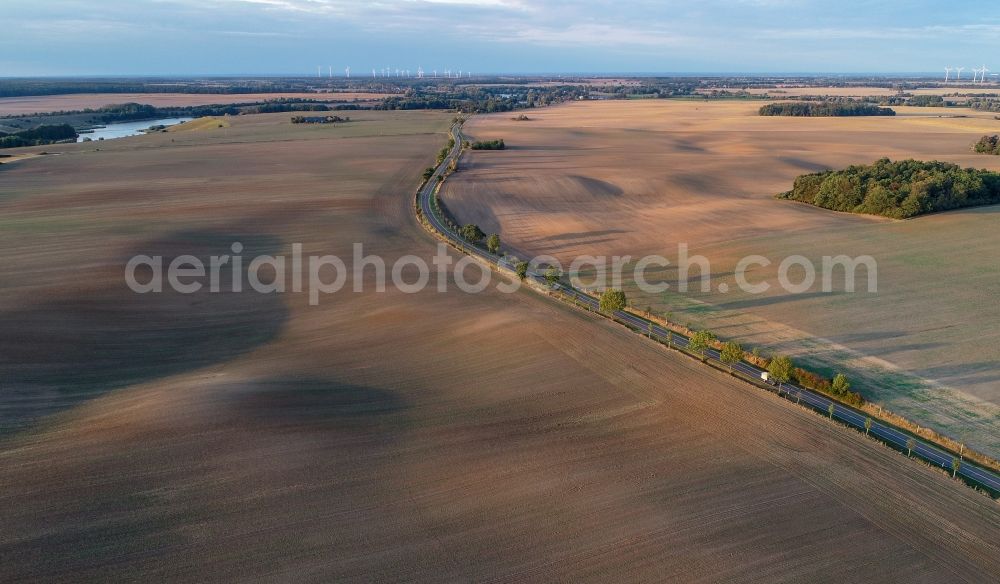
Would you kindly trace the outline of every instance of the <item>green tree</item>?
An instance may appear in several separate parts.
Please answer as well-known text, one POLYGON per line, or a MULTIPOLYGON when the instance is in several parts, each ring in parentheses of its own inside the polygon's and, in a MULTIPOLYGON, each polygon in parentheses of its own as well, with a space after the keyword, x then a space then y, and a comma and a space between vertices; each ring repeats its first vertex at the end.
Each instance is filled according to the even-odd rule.
POLYGON ((953 478, 956 476, 961 467, 961 461, 958 457, 953 457, 951 463, 951 467, 953 471, 953 478))
POLYGON ((831 390, 838 395, 842 395, 848 392, 851 386, 846 376, 841 373, 835 375, 832 381, 831 390))
POLYGON ((550 266, 547 270, 545 274, 545 278, 547 282, 551 285, 556 284, 559 280, 561 276, 561 272, 554 266, 550 266))
POLYGON ((911 456, 912 452, 916 447, 917 443, 915 439, 911 437, 906 441, 906 445, 908 452, 908 457, 911 456))
POLYGON ((465 240, 471 243, 476 244, 483 240, 485 234, 478 225, 472 224, 466 224, 461 230, 460 234, 465 240))
POLYGON ((866 417, 864 424, 866 435, 868 435, 872 426, 872 420, 870 417, 866 417))
POLYGON ((529 265, 527 261, 522 261, 515 264, 515 271, 519 279, 523 281, 526 278, 529 265))
POLYGON ((831 420, 833 419, 833 416, 836 410, 835 404, 834 403, 830 403, 828 407, 828 413, 831 420))
POLYGON ((704 361, 706 357, 706 352, 716 338, 714 334, 706 330, 702 330, 694 333, 690 338, 688 348, 692 351, 701 356, 704 361))
POLYGON ((621 310, 625 308, 627 304, 627 299, 625 293, 619 289, 606 289, 600 297, 599 306, 600 311, 611 315, 615 310, 621 310))
POLYGON ((732 374, 734 365, 741 361, 743 357, 743 349, 741 345, 733 341, 728 341, 723 347, 721 354, 721 361, 728 364, 732 374))
POLYGON ((786 356, 780 355, 774 357, 770 362, 767 369, 770 377, 777 382, 782 383, 788 382, 791 377, 793 366, 791 359, 786 356))
POLYGON ((435 171, 435 167, 427 167, 423 173, 423 177, 424 179, 428 179, 433 175, 435 171))
POLYGON ((500 239, 498 234, 493 234, 489 235, 486 241, 487 248, 491 254, 495 254, 499 252, 500 246, 500 239))

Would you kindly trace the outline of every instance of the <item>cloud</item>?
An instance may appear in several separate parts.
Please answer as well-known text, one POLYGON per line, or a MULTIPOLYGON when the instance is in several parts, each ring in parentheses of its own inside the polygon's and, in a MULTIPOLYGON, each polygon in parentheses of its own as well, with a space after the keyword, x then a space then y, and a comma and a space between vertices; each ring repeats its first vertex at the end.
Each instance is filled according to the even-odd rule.
POLYGON ((30 64, 46 58, 54 65, 89 58, 96 70, 117 74, 129 58, 177 62, 178 73, 209 65, 242 71, 300 60, 302 54, 326 54, 360 68, 382 62, 462 63, 477 70, 619 71, 682 70, 735 70, 745 67, 800 71, 803 66, 826 71, 869 70, 888 63, 884 54, 894 54, 893 70, 937 69, 939 59, 955 62, 969 52, 969 62, 981 60, 980 50, 1000 44, 1000 20, 980 17, 981 4, 956 0, 943 5, 937 0, 842 0, 835 3, 807 0, 519 0, 75 0, 2 0, 6 27, 0 45, 6 60, 30 64), (213 52, 185 63, 176 56, 180 45, 212 47, 213 52), (31 47, 46 46, 44 55, 31 47))

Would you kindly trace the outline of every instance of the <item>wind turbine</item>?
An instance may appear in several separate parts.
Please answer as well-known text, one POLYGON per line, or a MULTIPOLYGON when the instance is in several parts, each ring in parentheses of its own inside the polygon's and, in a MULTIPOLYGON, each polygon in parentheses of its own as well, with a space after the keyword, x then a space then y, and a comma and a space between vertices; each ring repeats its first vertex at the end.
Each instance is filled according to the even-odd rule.
POLYGON ((960 81, 961 77, 961 73, 964 69, 964 67, 958 67, 956 68, 957 72, 956 80, 960 81))
POLYGON ((376 78, 376 71, 373 67, 372 72, 373 79, 376 78))
POLYGON ((350 73, 351 69, 349 65, 345 69, 345 74, 347 78, 350 78, 350 73))
POLYGON ((328 66, 328 74, 331 79, 333 77, 332 72, 332 65, 328 66))
POLYGON ((949 80, 950 73, 952 70, 952 68, 950 67, 945 67, 945 70, 946 74, 944 82, 947 83, 949 80))
POLYGON ((424 72, 421 66, 418 65, 417 73, 417 77, 421 79, 424 77, 424 72))
POLYGON ((980 83, 985 83, 986 72, 989 71, 985 65, 983 65, 980 69, 979 71, 980 75, 980 83))
POLYGON ((317 77, 320 78, 321 78, 321 65, 318 65, 317 68, 317 77))

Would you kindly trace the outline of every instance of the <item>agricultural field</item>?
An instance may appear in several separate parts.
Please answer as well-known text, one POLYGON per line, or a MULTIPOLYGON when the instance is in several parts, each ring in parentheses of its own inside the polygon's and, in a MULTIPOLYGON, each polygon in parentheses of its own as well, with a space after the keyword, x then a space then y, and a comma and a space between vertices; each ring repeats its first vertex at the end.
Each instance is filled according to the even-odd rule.
MULTIPOLYGON (((752 94, 766 94, 775 97, 820 96, 843 97, 864 97, 881 96, 888 97, 898 94, 898 90, 887 87, 867 87, 863 86, 833 87, 790 86, 786 87, 766 88, 751 88, 746 91, 752 94)), ((967 84, 960 86, 954 81, 952 85, 920 88, 905 91, 917 95, 949 95, 954 93, 969 94, 994 94, 1000 92, 1000 86, 992 83, 987 86, 977 87, 971 87, 967 84)))
MULTIPOLYGON (((865 396, 904 416, 996 455, 1000 454, 1000 352, 995 341, 1000 322, 996 291, 997 207, 981 208, 901 222, 837 213, 772 198, 801 174, 873 161, 881 157, 943 160, 966 166, 1000 169, 1000 160, 976 155, 969 148, 981 135, 1000 131, 993 114, 960 109, 894 107, 898 115, 891 118, 773 118, 756 116, 758 102, 645 101, 576 103, 530 112, 531 121, 515 121, 504 115, 478 116, 465 125, 470 139, 505 139, 507 151, 466 153, 459 173, 446 183, 443 199, 460 220, 479 223, 486 232, 499 232, 518 256, 553 254, 565 264, 580 255, 663 255, 676 263, 680 242, 712 261, 712 291, 678 294, 676 285, 663 294, 641 294, 632 282, 624 282, 635 306, 673 314, 674 319, 771 352, 786 352, 824 373, 845 370, 865 396), (758 253, 774 261, 770 268, 753 274, 774 283, 776 266, 788 255, 872 255, 878 262, 878 293, 863 292, 852 294, 782 294, 776 285, 765 295, 740 294, 731 275, 738 258, 758 253)), ((647 272, 647 280, 677 283, 676 264, 659 272, 647 272)))
MULTIPOLYGON (((123 264, 133 255, 225 254, 235 240, 245 244, 244 256, 288 253, 295 242, 305 251, 350 258, 355 241, 390 263, 407 253, 429 258, 436 248, 413 218, 412 199, 421 172, 445 141, 450 115, 430 112, 358 112, 358 120, 336 127, 293 127, 287 114, 240 116, 228 125, 86 144, 48 146, 49 154, 0 166, 0 462, 0 551, 4 578, 11 581, 154 580, 197 582, 212 580, 562 580, 831 581, 877 578, 915 582, 988 581, 1000 571, 995 535, 1000 513, 995 503, 945 476, 793 405, 648 343, 616 325, 524 293, 374 292, 374 270, 365 271, 363 292, 341 291, 310 307, 305 293, 132 294, 123 283, 123 264)), ((881 224, 851 217, 843 225, 876 227, 881 224)))
POLYGON ((348 92, 340 93, 325 93, 313 92, 309 93, 212 94, 156 93, 135 93, 81 94, 11 97, 0 98, 0 116, 21 116, 39 113, 96 109, 113 104, 132 103, 140 103, 160 107, 181 107, 205 105, 259 102, 278 99, 309 99, 350 102, 376 100, 384 98, 385 94, 348 92))

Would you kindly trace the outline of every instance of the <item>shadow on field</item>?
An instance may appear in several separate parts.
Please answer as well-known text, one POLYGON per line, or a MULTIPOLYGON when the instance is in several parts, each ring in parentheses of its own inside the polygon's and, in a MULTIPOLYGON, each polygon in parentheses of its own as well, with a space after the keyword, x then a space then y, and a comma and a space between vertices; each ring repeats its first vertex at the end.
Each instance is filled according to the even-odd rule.
POLYGON ((778 157, 779 161, 809 173, 815 173, 830 170, 829 166, 811 161, 803 158, 788 156, 778 157))
POLYGON ((388 422, 409 407, 405 399, 389 390, 343 383, 326 378, 289 376, 262 380, 235 395, 235 406, 226 409, 251 428, 303 430, 345 429, 360 430, 375 429, 388 422))
POLYGON ((733 310, 738 310, 792 302, 818 298, 841 296, 848 293, 844 292, 807 292, 796 294, 789 293, 771 296, 765 296, 748 299, 738 300, 731 302, 718 303, 717 306, 722 309, 733 310))
MULTIPOLYGON (((164 377, 229 360, 275 338, 289 315, 281 295, 256 293, 245 282, 245 266, 254 255, 278 253, 281 241, 273 237, 208 231, 184 231, 136 246, 116 261, 115 271, 96 274, 91 280, 71 283, 31 304, 0 314, 0 377, 0 435, 24 427, 43 415, 54 413, 117 388, 164 377), (206 283, 201 291, 191 294, 174 293, 165 282, 162 293, 134 294, 124 282, 124 265, 135 254, 163 257, 164 271, 174 257, 184 254, 195 255, 208 265, 208 256, 229 254, 234 240, 244 244, 243 293, 232 292, 232 270, 220 271, 220 292, 211 294, 206 283)), ((139 274, 142 283, 149 275, 139 274)))
POLYGON ((954 385, 966 385, 995 383, 1000 382, 1000 361, 993 360, 991 361, 982 361, 964 364, 932 367, 917 369, 916 373, 928 378, 942 380, 954 385))
POLYGON ((610 182, 594 178, 581 175, 569 175, 568 178, 580 185, 582 192, 587 193, 590 197, 599 198, 617 198, 624 194, 623 189, 610 182))

